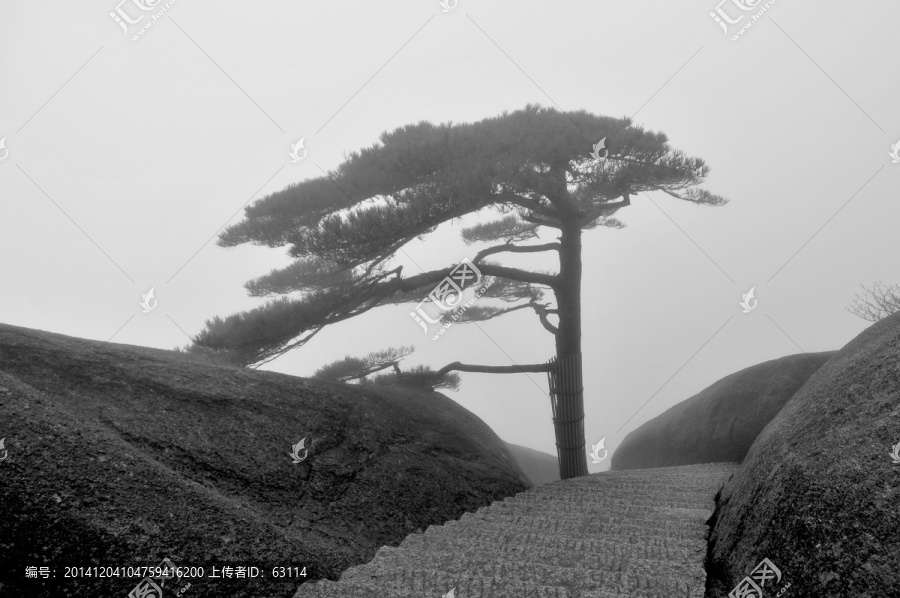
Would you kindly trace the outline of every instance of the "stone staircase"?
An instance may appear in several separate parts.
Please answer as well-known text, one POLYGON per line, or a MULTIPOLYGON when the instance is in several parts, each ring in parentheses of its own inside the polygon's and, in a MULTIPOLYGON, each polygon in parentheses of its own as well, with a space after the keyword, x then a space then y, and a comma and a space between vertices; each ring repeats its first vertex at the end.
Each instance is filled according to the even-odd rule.
POLYGON ((443 598, 454 588, 456 598, 704 598, 707 520, 713 512, 715 494, 739 465, 735 464, 705 464, 655 469, 608 472, 543 485, 465 515, 458 519, 408 537, 397 547, 382 547, 369 563, 346 570, 337 582, 321 581, 302 584, 293 598, 443 598))

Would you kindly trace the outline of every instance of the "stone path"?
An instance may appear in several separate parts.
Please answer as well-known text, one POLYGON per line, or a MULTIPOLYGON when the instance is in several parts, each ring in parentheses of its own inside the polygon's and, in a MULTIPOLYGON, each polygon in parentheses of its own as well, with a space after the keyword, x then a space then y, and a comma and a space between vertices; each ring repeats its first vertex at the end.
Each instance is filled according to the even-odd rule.
POLYGON ((346 570, 338 582, 323 581, 301 585, 293 598, 442 598, 455 587, 455 598, 703 598, 705 589, 706 521, 713 512, 715 494, 738 466, 734 464, 708 464, 654 469, 607 472, 543 485, 478 510, 441 526, 430 526, 424 533, 408 536, 399 547, 381 547, 371 562, 346 570))

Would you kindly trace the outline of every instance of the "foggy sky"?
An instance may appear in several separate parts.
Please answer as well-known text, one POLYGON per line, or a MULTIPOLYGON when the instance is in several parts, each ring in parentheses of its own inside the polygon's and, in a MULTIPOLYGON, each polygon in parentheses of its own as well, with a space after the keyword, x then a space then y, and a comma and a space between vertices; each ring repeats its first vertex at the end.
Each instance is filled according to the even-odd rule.
MULTIPOLYGON (((731 200, 722 208, 689 205, 661 193, 633 197, 633 205, 615 214, 628 228, 587 231, 584 238, 583 337, 587 447, 604 437, 612 450, 629 431, 731 372, 783 355, 840 348, 869 324, 845 311, 861 283, 899 282, 900 167, 887 154, 899 139, 900 5, 894 2, 776 2, 735 42, 711 19, 716 1, 482 2, 464 0, 444 14, 438 1, 358 2, 290 1, 252 3, 176 1, 134 42, 140 22, 124 32, 111 16, 117 2, 0 2, 0 134, 9 153, 0 165, 0 322, 75 336, 169 349, 186 344, 208 319, 261 305, 242 288, 245 281, 291 263, 284 249, 215 246, 217 231, 240 220, 246 203, 336 167, 347 153, 376 142, 380 132, 420 120, 470 122, 534 104, 635 119, 635 124, 666 133, 672 146, 707 160, 712 172, 704 187, 731 200), (154 286, 159 308, 144 315, 138 301, 154 286), (294 165, 287 152, 303 136, 308 156, 294 165), (758 308, 744 314, 738 302, 754 286, 758 308)), ((529 310, 475 325, 453 326, 436 343, 424 336, 405 306, 384 307, 322 331, 312 342, 263 368, 305 377, 334 359, 399 345, 418 346, 405 365, 463 362, 502 365, 544 362, 553 355, 552 339, 529 310)), ((464 374, 461 392, 447 394, 486 421, 504 440, 556 454, 545 376, 464 374)), ((410 275, 473 256, 483 245, 468 247, 459 239, 459 228, 477 221, 471 216, 407 246, 398 261, 410 275)), ((504 263, 550 269, 552 256, 503 257, 504 263)), ((119 7, 129 15, 148 15, 129 1, 119 7)), ((748 18, 729 1, 721 10, 748 18)))

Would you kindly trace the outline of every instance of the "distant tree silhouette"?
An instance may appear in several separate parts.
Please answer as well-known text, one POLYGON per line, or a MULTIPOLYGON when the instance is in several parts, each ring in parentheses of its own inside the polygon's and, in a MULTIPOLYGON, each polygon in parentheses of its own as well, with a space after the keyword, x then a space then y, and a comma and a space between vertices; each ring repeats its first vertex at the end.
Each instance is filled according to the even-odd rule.
POLYGON ((863 293, 857 293, 853 302, 847 310, 865 320, 876 322, 900 310, 900 285, 895 284, 886 286, 879 280, 870 287, 862 285, 863 293))
MULTIPOLYGON (((521 110, 469 124, 432 124, 425 121, 381 134, 381 143, 351 154, 333 173, 291 185, 246 207, 244 220, 223 231, 217 243, 225 248, 245 243, 288 248, 296 262, 245 284, 251 295, 277 297, 250 311, 207 321, 205 329, 194 337, 196 348, 211 348, 242 365, 261 364, 307 342, 325 326, 354 317, 378 306, 419 301, 454 270, 452 266, 407 276, 391 258, 407 244, 434 231, 442 223, 490 209, 501 215, 461 230, 465 243, 499 242, 480 250, 471 261, 483 273, 484 299, 495 299, 500 305, 477 304, 464 312, 456 323, 487 320, 519 309, 532 309, 543 328, 555 338, 555 362, 500 367, 453 362, 428 375, 439 384, 449 372, 506 373, 564 371, 554 394, 561 413, 583 413, 581 358, 581 327, 582 231, 601 226, 620 228, 624 225, 612 216, 641 192, 659 191, 699 205, 723 205, 727 201, 697 187, 709 172, 704 162, 669 147, 665 134, 646 131, 629 120, 599 116, 583 111, 564 112, 530 105, 521 110), (558 272, 543 272, 506 266, 486 258, 503 253, 531 253, 555 252, 559 259, 558 272), (557 241, 529 245, 546 228, 558 232, 557 241), (598 159, 590 151, 603 137, 608 151, 598 159)), ((561 417, 555 420, 562 479, 587 474, 583 417, 561 417)))

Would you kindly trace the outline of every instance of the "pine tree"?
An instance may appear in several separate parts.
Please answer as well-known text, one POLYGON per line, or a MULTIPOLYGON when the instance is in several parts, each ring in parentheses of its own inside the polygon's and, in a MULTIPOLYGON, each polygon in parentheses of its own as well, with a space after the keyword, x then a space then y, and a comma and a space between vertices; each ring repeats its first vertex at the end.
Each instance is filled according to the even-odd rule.
POLYGON ((194 349, 214 352, 242 365, 261 364, 307 342, 326 325, 346 320, 381 305, 416 302, 451 273, 455 265, 406 277, 392 257, 407 244, 434 231, 440 224, 483 210, 492 210, 500 216, 461 230, 465 243, 497 243, 480 250, 471 261, 490 284, 482 297, 499 301, 500 306, 473 305, 456 322, 484 321, 518 309, 530 309, 555 340, 555 359, 548 363, 506 366, 486 366, 454 362, 434 372, 434 381, 451 371, 501 373, 554 371, 558 377, 552 395, 562 479, 588 474, 584 445, 581 340, 582 231, 601 226, 616 228, 625 226, 612 216, 641 193, 659 191, 695 204, 719 206, 727 201, 697 187, 709 172, 705 163, 670 147, 664 134, 644 130, 628 120, 599 116, 583 111, 566 112, 530 105, 521 110, 469 124, 434 124, 423 122, 383 133, 378 144, 351 154, 333 173, 291 185, 246 207, 245 219, 223 231, 217 244, 228 247, 246 243, 288 248, 294 263, 245 284, 251 296, 276 297, 257 309, 209 321, 195 339, 194 349), (504 253, 556 252, 559 262, 558 272, 541 272, 502 265, 489 257, 504 253), (544 228, 556 230, 557 241, 533 244, 544 228), (606 150, 594 147, 603 138, 606 150))

